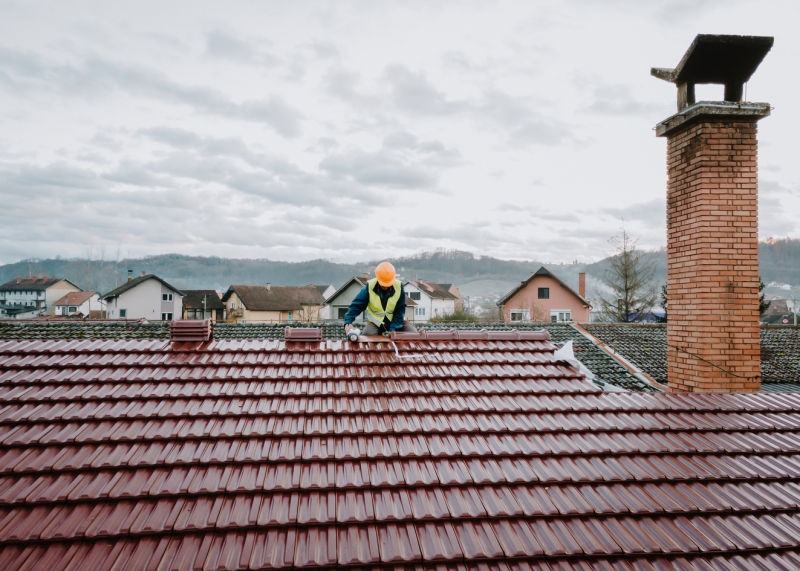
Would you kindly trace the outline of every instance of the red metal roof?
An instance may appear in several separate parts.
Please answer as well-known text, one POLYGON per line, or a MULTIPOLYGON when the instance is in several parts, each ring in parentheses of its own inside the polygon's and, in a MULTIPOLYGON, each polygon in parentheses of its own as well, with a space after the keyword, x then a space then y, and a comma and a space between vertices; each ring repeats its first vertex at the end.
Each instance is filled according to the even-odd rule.
POLYGON ((248 569, 318 567, 520 571, 670 569, 798 569, 800 560, 800 396, 785 394, 713 395, 602 393, 572 368, 552 360, 554 345, 545 340, 428 340, 397 342, 398 357, 390 343, 351 344, 343 341, 219 341, 180 344, 159 340, 0 341, 0 569, 248 569))

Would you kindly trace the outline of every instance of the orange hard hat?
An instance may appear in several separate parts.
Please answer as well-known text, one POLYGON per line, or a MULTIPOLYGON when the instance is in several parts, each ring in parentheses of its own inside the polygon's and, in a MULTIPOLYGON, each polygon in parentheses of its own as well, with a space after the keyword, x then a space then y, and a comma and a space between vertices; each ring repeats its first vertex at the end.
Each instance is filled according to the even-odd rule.
POLYGON ((382 262, 375 268, 375 274, 378 282, 381 286, 386 287, 393 285, 396 275, 395 269, 391 263, 387 262, 382 262))

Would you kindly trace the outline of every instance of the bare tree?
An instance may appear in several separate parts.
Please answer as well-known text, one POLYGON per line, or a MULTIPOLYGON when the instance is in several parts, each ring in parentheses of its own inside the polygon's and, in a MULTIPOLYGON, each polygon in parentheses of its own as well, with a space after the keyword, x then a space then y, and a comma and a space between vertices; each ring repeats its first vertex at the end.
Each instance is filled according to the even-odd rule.
POLYGON ((610 290, 611 294, 598 294, 595 298, 603 317, 603 321, 618 322, 628 322, 641 320, 645 312, 651 310, 657 299, 657 295, 653 280, 655 273, 655 261, 647 258, 646 253, 636 249, 636 240, 632 239, 623 228, 621 234, 613 237, 609 241, 616 251, 609 259, 610 267, 606 270, 603 281, 610 290))
POLYGON ((321 321, 320 317, 322 306, 311 305, 301 304, 301 308, 299 321, 305 323, 317 323, 321 321))

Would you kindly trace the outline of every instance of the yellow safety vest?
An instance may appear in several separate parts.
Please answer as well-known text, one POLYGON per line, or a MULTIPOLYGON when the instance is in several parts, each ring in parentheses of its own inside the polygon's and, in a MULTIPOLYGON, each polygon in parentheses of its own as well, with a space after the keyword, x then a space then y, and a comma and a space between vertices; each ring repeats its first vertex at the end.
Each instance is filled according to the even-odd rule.
POLYGON ((387 301, 386 308, 384 309, 379 295, 374 290, 377 283, 377 278, 373 278, 367 282, 369 297, 369 302, 365 312, 367 318, 374 324, 379 327, 384 323, 385 317, 391 322, 393 318, 393 314, 401 295, 401 284, 399 280, 395 280, 394 285, 395 292, 387 301))

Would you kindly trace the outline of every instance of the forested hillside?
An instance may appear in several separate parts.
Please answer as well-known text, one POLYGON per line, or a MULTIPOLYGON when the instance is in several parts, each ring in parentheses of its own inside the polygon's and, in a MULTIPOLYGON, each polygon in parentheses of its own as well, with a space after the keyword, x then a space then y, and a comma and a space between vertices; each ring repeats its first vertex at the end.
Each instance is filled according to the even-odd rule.
MULTIPOLYGON (((234 259, 167 254, 145 258, 114 261, 98 259, 63 259, 29 260, 0 266, 0 284, 16 277, 53 275, 66 277, 84 289, 107 292, 125 281, 128 268, 138 275, 143 272, 156 274, 180 288, 193 289, 226 289, 231 283, 250 284, 270 283, 278 285, 331 284, 337 287, 349 278, 369 271, 375 266, 376 260, 353 264, 342 264, 319 260, 295 263, 258 259, 234 259)), ((403 278, 455 283, 473 295, 490 290, 502 294, 544 264, 535 260, 535 254, 531 255, 532 261, 503 260, 464 252, 440 250, 391 260, 403 278)), ((800 240, 785 239, 761 242, 760 257, 762 278, 767 283, 774 281, 800 285, 800 240)), ((589 295, 602 278, 608 264, 607 259, 591 264, 547 264, 548 268, 573 287, 577 287, 578 273, 585 271, 588 275, 589 295)), ((666 281, 666 254, 664 249, 647 254, 656 260, 656 279, 659 284, 666 281)))

